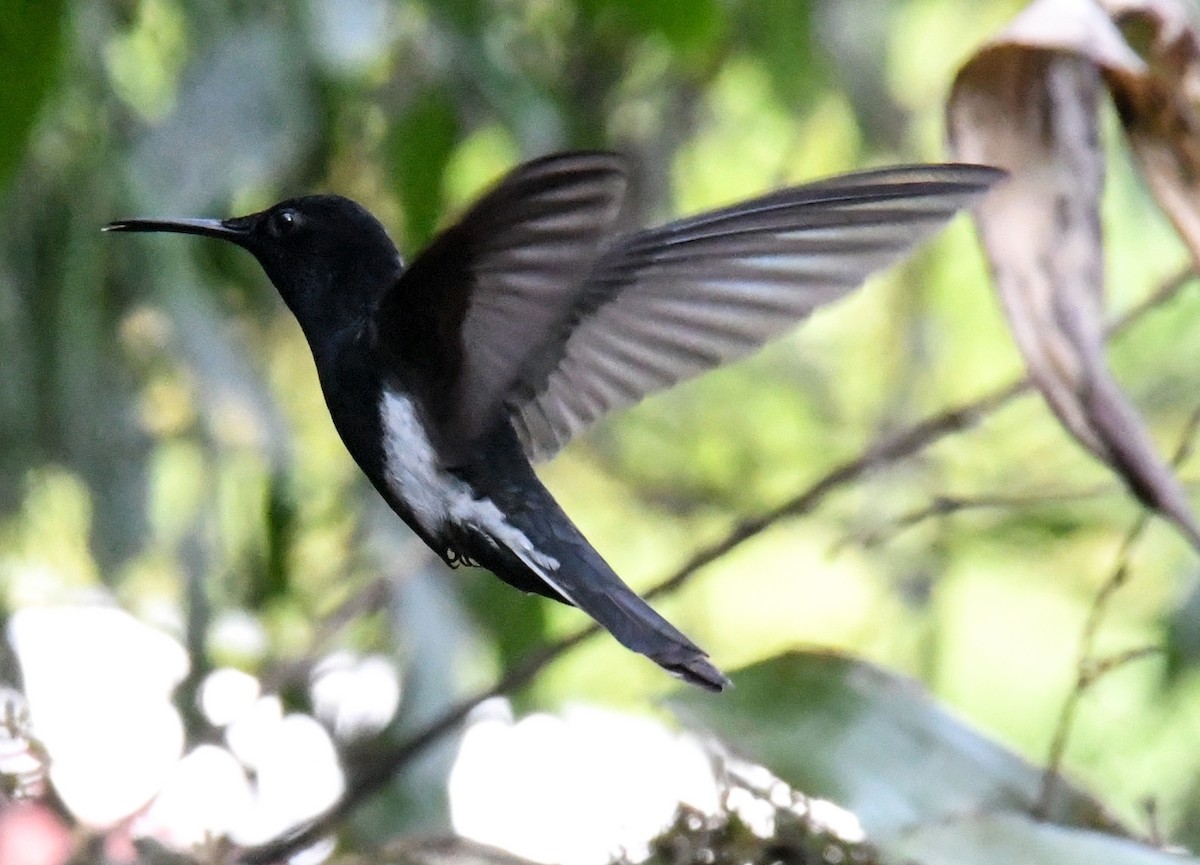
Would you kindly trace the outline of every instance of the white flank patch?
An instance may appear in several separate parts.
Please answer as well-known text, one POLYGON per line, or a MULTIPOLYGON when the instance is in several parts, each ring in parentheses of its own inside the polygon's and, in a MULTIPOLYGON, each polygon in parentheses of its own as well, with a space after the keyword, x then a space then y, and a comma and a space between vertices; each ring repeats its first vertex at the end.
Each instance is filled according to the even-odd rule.
POLYGON ((524 533, 510 524, 497 506, 489 499, 475 498, 468 484, 439 467, 436 454, 410 399, 385 389, 379 406, 384 432, 385 478, 392 491, 411 508, 418 522, 427 532, 436 537, 444 536, 447 524, 463 525, 479 531, 495 545, 509 549, 568 600, 574 600, 546 573, 559 569, 558 561, 538 550, 524 533))

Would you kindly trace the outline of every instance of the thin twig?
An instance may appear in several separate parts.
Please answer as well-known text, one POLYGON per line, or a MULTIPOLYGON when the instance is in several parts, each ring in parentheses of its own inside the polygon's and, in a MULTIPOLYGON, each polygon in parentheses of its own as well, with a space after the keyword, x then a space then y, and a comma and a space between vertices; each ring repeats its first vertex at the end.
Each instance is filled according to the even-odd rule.
POLYGON ((1111 338, 1121 334, 1147 314, 1172 301, 1181 290, 1198 275, 1191 265, 1187 265, 1163 282, 1155 291, 1123 313, 1117 316, 1106 328, 1106 337, 1111 338))
POLYGON ((1083 671, 1081 678, 1085 685, 1089 687, 1100 678, 1130 663, 1141 660, 1162 655, 1164 651, 1163 647, 1159 645, 1148 645, 1128 649, 1100 659, 1092 660, 1083 671))
POLYGON ((1096 633, 1106 611, 1109 600, 1127 579, 1130 552, 1150 520, 1144 510, 1123 538, 1117 554, 1112 572, 1094 598, 1081 634, 1076 663, 1076 680, 1063 705, 1052 738, 1039 796, 1033 812, 1036 818, 1045 819, 1048 815, 1061 778, 1062 761, 1081 699, 1095 679, 1089 672, 1096 633))
POLYGON ((245 849, 237 861, 248 865, 264 865, 278 861, 314 843, 327 834, 361 803, 386 785, 395 774, 429 746, 461 725, 471 711, 487 700, 516 690, 531 682, 544 667, 600 630, 594 625, 536 651, 510 669, 491 687, 457 703, 405 741, 379 752, 347 769, 346 792, 333 807, 289 832, 263 845, 245 849))
POLYGON ((1117 493, 1120 489, 1111 483, 1085 489, 1052 493, 1021 495, 1007 495, 987 494, 975 496, 964 496, 945 494, 934 496, 929 503, 898 515, 879 528, 856 533, 850 532, 836 542, 834 550, 839 551, 852 544, 865 548, 871 548, 891 540, 904 531, 915 527, 929 520, 973 510, 1022 510, 1040 506, 1082 501, 1117 493))
MULTIPOLYGON (((837 465, 798 494, 770 511, 737 523, 723 539, 694 553, 679 569, 644 594, 649 599, 677 590, 700 570, 784 520, 810 513, 832 492, 860 478, 874 468, 913 456, 941 439, 968 428, 1033 388, 1028 376, 1016 378, 971 401, 927 417, 868 446, 859 456, 837 465)), ((457 728, 475 707, 487 700, 525 686, 548 665, 602 629, 594 624, 536 651, 509 670, 495 685, 458 703, 408 739, 373 755, 369 764, 348 772, 345 794, 332 808, 272 842, 244 850, 238 861, 247 865, 263 865, 283 859, 326 835, 357 806, 387 784, 395 774, 431 744, 457 728)), ((1153 310, 1172 300, 1190 281, 1194 273, 1188 268, 1162 284, 1156 291, 1114 321, 1107 330, 1109 337, 1121 332, 1153 310)))
MULTIPOLYGON (((1080 703, 1086 692, 1106 674, 1132 661, 1148 657, 1159 650, 1155 647, 1140 647, 1100 659, 1095 657, 1095 645, 1099 630, 1114 595, 1128 581, 1130 561, 1133 548, 1149 523, 1149 511, 1142 511, 1124 537, 1116 555, 1112 571, 1093 599, 1081 633, 1076 664, 1076 680, 1062 707, 1052 738, 1039 796, 1033 814, 1041 820, 1047 817, 1061 778, 1062 763, 1080 703)), ((1171 462, 1176 468, 1191 455, 1197 429, 1200 425, 1200 406, 1189 417, 1171 462)))
POLYGON ((303 656, 275 663, 267 667, 259 676, 261 690, 267 693, 284 691, 289 687, 306 681, 319 662, 344 629, 362 617, 385 606, 391 584, 386 577, 376 577, 356 590, 315 623, 307 651, 303 656))

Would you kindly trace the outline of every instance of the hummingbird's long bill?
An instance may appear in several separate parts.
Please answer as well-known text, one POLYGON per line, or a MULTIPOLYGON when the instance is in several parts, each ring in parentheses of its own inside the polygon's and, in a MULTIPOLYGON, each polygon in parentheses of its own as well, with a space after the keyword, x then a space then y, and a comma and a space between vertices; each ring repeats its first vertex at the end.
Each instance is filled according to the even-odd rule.
POLYGON ((178 219, 131 219, 115 221, 103 227, 104 232, 163 232, 196 235, 224 239, 236 242, 246 234, 245 230, 228 224, 222 220, 206 218, 182 218, 178 219))

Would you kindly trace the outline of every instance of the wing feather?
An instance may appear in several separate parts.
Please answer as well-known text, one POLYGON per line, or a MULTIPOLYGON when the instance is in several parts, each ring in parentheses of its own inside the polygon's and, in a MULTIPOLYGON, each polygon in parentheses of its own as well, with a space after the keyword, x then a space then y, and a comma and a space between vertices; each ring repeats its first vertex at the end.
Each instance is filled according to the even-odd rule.
POLYGON ((987 167, 965 165, 925 165, 862 172, 776 192, 751 201, 618 238, 599 256, 580 292, 566 340, 553 353, 533 359, 508 396, 509 414, 530 457, 546 458, 609 411, 634 404, 647 395, 752 352, 790 328, 817 307, 843 296, 874 272, 894 262, 984 193, 1003 173, 987 167))
POLYGON ((430 392, 421 394, 441 458, 452 466, 468 455, 474 442, 505 414, 504 400, 534 355, 559 352, 572 311, 585 301, 578 293, 589 289, 585 276, 606 240, 622 207, 626 186, 625 165, 619 156, 599 151, 552 155, 517 167, 417 257, 381 302, 374 319, 376 344, 384 358, 392 357, 397 374, 416 369, 415 381, 430 392))

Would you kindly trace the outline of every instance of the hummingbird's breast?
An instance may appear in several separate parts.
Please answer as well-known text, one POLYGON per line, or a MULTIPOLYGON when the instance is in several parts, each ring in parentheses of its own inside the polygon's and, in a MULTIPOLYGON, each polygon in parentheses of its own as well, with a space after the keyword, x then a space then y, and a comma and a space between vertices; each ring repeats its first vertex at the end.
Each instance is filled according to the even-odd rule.
POLYGON ((378 408, 383 437, 383 479, 390 493, 407 507, 420 527, 432 537, 447 539, 466 534, 480 534, 494 546, 507 548, 544 579, 552 583, 550 576, 560 566, 555 559, 541 552, 524 532, 514 526, 493 500, 477 493, 467 481, 448 470, 441 464, 418 405, 412 397, 384 386, 378 408))

